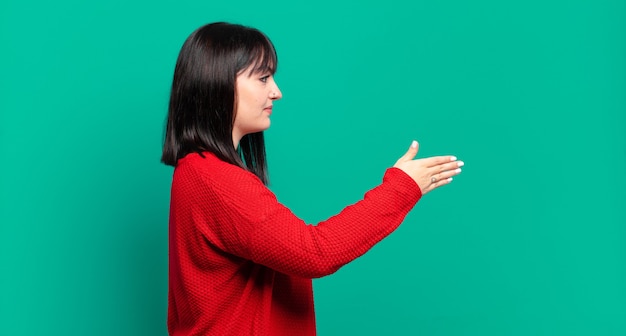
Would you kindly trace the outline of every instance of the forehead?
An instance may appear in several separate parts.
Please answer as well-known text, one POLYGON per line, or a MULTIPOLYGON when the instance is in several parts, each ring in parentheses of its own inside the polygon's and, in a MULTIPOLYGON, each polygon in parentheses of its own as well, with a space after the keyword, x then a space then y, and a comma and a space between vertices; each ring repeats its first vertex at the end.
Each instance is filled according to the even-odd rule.
POLYGON ((250 75, 258 73, 275 73, 277 66, 277 58, 275 50, 269 41, 265 39, 264 43, 257 44, 249 53, 243 69, 242 72, 246 72, 250 75))

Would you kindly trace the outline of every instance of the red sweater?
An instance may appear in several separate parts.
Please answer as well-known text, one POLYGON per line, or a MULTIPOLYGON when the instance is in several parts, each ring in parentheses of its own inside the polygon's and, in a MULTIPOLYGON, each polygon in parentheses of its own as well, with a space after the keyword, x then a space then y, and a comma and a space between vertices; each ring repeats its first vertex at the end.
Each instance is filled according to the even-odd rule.
POLYGON ((316 225, 308 225, 278 201, 273 193, 253 174, 239 167, 223 162, 210 153, 204 153, 205 159, 197 154, 190 154, 179 160, 174 172, 171 194, 169 240, 169 279, 168 330, 171 335, 315 335, 315 319, 311 279, 331 274, 347 263, 362 255, 378 242, 396 229, 421 196, 420 188, 408 175, 394 167, 386 171, 382 184, 366 193, 363 200, 345 208, 342 212, 316 225))

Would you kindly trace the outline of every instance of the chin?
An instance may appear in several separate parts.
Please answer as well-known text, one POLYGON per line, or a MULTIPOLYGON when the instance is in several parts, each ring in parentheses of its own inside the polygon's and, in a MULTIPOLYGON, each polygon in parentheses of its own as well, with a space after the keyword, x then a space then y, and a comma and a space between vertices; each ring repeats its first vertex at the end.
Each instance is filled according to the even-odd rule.
POLYGON ((257 128, 255 130, 251 130, 251 131, 246 134, 248 134, 262 132, 268 129, 269 129, 270 125, 269 124, 269 122, 266 126, 257 128))
POLYGON ((268 118, 266 123, 262 128, 260 131, 263 131, 269 129, 271 125, 271 122, 269 118, 268 118))

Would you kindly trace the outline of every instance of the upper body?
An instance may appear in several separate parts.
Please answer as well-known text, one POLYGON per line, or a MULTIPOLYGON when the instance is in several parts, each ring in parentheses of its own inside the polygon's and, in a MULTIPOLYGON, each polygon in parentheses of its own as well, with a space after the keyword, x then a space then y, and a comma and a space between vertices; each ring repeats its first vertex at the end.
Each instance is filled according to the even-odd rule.
POLYGON ((171 195, 170 222, 170 269, 168 327, 172 335, 315 335, 315 322, 311 279, 330 274, 364 253, 396 228, 422 195, 419 187, 405 172, 393 167, 385 173, 382 184, 366 193, 362 200, 346 208, 340 213, 316 225, 308 225, 279 202, 271 191, 253 174, 239 167, 229 164, 207 152, 202 155, 190 154, 179 161, 174 173, 171 195))

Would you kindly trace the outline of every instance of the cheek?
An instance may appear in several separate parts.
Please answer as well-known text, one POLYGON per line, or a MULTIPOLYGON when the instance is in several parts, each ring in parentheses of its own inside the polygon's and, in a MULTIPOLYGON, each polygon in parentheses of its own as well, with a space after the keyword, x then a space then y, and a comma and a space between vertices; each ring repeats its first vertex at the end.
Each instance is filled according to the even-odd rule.
POLYGON ((254 96, 253 102, 255 106, 257 105, 261 105, 265 102, 264 101, 261 97, 261 96, 257 94, 257 95, 254 96))
POLYGON ((264 101, 260 94, 254 92, 250 92, 244 91, 239 97, 238 102, 242 108, 255 108, 260 105, 264 105, 264 101))

